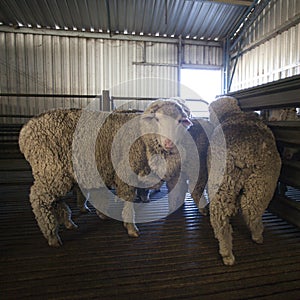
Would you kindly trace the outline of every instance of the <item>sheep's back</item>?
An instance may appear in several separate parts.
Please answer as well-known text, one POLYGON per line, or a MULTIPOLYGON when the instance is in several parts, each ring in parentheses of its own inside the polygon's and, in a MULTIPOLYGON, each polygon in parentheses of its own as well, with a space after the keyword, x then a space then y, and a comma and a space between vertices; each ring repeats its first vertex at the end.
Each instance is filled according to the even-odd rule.
MULTIPOLYGON (((124 162, 124 160, 128 160, 132 171, 137 174, 145 168, 146 160, 146 148, 141 137, 136 139, 139 134, 138 119, 139 121, 139 114, 133 113, 116 112, 108 115, 102 125, 98 132, 95 151, 97 167, 99 174, 106 185, 110 187, 115 185, 116 174, 115 171, 119 164, 124 162), (125 148, 125 143, 130 142, 130 147, 128 153, 125 148), (112 156, 113 150, 114 152, 114 156, 112 156), (123 128, 125 132, 122 132, 123 128), (136 118, 136 120, 132 120, 136 118)), ((147 169, 143 171, 147 173, 147 169)))
POLYGON ((267 126, 260 122, 242 122, 231 123, 223 124, 216 129, 212 137, 211 142, 212 145, 221 144, 222 135, 226 144, 222 149, 218 148, 219 154, 228 161, 228 165, 242 169, 259 170, 263 172, 273 172, 277 173, 281 164, 279 154, 276 145, 274 137, 271 131, 267 126))
POLYGON ((48 154, 62 161, 65 161, 67 155, 70 154, 73 134, 78 120, 82 111, 75 109, 71 109, 69 110, 55 110, 44 113, 28 121, 23 127, 19 136, 19 145, 21 151, 29 162, 32 163, 37 160, 42 158, 46 159, 48 154))

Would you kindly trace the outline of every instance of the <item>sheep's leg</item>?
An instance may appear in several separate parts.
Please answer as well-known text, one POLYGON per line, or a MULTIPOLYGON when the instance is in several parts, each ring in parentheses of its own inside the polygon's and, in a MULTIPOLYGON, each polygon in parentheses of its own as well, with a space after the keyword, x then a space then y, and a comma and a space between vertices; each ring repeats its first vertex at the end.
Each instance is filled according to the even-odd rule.
POLYGON ((209 214, 209 203, 204 195, 203 193, 200 199, 198 208, 200 213, 205 216, 208 216, 209 214))
POLYGON ((263 244, 263 230, 264 228, 262 220, 262 216, 273 196, 274 191, 276 188, 276 183, 273 178, 264 176, 251 175, 245 185, 243 194, 241 198, 241 207, 244 219, 247 225, 251 232, 252 238, 253 241, 259 244, 263 244))
POLYGON ((124 204, 122 212, 122 218, 124 227, 126 228, 129 236, 134 237, 139 237, 139 231, 136 225, 135 224, 135 219, 134 202, 133 204, 136 194, 136 188, 133 187, 128 185, 123 182, 118 178, 116 180, 116 194, 119 199, 123 200, 124 204))
POLYGON ((166 183, 168 190, 168 196, 169 212, 171 213, 178 209, 181 205, 182 206, 185 200, 186 192, 188 191, 188 187, 186 175, 180 174, 179 178, 177 177, 173 178, 166 183))
POLYGON ((57 215, 57 216, 59 223, 59 224, 63 224, 68 229, 75 229, 79 227, 73 222, 73 221, 71 218, 71 210, 67 204, 63 201, 58 201, 60 202, 56 202, 53 206, 57 215))
POLYGON ((232 251, 232 228, 229 221, 229 217, 223 214, 225 213, 221 207, 221 206, 217 205, 219 199, 213 199, 210 205, 211 212, 210 215, 210 221, 213 228, 216 239, 219 241, 219 252, 222 257, 224 265, 233 265, 235 261, 235 258, 232 251))
MULTIPOLYGON (((191 195, 193 199, 201 214, 206 216, 209 215, 209 211, 207 199, 205 198, 204 193, 205 187, 207 183, 207 170, 203 166, 199 173, 196 184, 195 184, 194 180, 196 179, 192 178, 190 180, 190 188, 193 188, 193 192, 192 190, 191 195)), ((205 163, 206 162, 201 163, 204 165, 205 163)))
POLYGON ((287 185, 281 182, 278 182, 278 194, 281 196, 285 196, 285 194, 287 191, 287 185))
POLYGON ((80 212, 85 213, 90 212, 90 210, 88 206, 87 205, 87 200, 80 189, 77 185, 75 185, 74 190, 76 194, 77 202, 77 207, 79 208, 80 212))
POLYGON ((96 209, 96 213, 100 219, 105 220, 109 219, 109 217, 100 211, 101 210, 96 209))
POLYGON ((263 230, 262 215, 260 214, 253 214, 249 209, 245 208, 242 209, 243 213, 243 216, 246 223, 251 232, 252 238, 252 240, 258 244, 262 244, 263 242, 263 230))
POLYGON ((192 197, 195 203, 198 208, 199 211, 202 215, 207 216, 209 215, 209 203, 203 193, 202 194, 200 198, 200 199, 192 193, 192 197))
POLYGON ((258 244, 262 244, 263 242, 263 229, 262 216, 263 212, 254 205, 252 205, 261 199, 257 197, 256 197, 258 193, 257 190, 258 190, 256 184, 252 186, 257 188, 254 189, 250 191, 252 192, 246 192, 242 195, 241 200, 241 208, 243 216, 244 219, 251 233, 252 239, 252 240, 258 244), (250 194, 253 193, 253 195, 250 194))
POLYGON ((141 188, 137 188, 137 195, 138 199, 142 201, 144 203, 146 203, 150 202, 150 197, 149 199, 150 193, 149 189, 141 188))
POLYGON ((136 225, 135 224, 135 218, 134 205, 132 202, 128 201, 124 201, 124 206, 122 212, 122 218, 124 222, 124 226, 127 230, 129 236, 134 237, 139 237, 139 231, 136 225))
POLYGON ((30 200, 33 211, 39 227, 44 236, 47 240, 49 245, 55 247, 59 247, 62 243, 60 238, 58 234, 59 224, 52 204, 55 200, 55 197, 51 195, 44 189, 42 185, 39 185, 35 182, 31 188, 30 195, 30 200))

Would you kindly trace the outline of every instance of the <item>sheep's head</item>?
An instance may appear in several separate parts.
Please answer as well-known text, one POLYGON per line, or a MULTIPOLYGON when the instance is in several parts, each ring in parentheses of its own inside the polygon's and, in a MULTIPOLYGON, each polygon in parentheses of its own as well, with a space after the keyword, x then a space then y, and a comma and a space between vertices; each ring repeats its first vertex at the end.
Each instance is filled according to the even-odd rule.
POLYGON ((210 121, 214 124, 212 125, 216 126, 220 123, 221 123, 229 116, 235 113, 240 113, 241 111, 240 107, 239 107, 237 99, 227 96, 223 96, 218 98, 209 105, 210 121))
POLYGON ((176 151, 176 144, 179 143, 184 133, 192 124, 186 113, 178 102, 174 100, 157 100, 152 103, 144 112, 141 117, 141 130, 143 134, 154 134, 160 145, 164 150, 168 152, 172 152, 176 151))

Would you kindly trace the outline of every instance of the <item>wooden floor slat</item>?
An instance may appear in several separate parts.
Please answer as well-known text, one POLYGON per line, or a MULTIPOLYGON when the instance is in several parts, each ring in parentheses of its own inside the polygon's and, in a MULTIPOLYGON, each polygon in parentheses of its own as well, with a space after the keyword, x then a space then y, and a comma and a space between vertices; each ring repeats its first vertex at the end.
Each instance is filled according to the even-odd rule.
MULTIPOLYGON (((65 245, 58 249, 53 249, 48 246, 38 228, 29 203, 29 192, 32 179, 28 166, 20 158, 0 163, 0 224, 1 228, 0 235, 1 262, 0 275, 0 299, 192 299, 295 299, 300 300, 300 229, 290 224, 267 211, 263 217, 265 228, 263 245, 257 245, 251 241, 249 232, 240 215, 232 220, 233 230, 233 245, 236 258, 236 265, 229 267, 224 266, 218 253, 218 243, 214 238, 208 217, 201 216, 190 197, 187 197, 185 204, 172 214, 165 218, 153 222, 138 224, 142 235, 137 239, 128 237, 120 221, 112 220, 100 220, 93 209, 90 214, 80 214, 75 204, 75 197, 72 193, 68 194, 67 199, 73 212, 73 219, 79 226, 79 230, 69 231, 63 228, 59 231, 65 245), (3 174, 10 175, 3 179, 3 174)), ((300 195, 298 191, 289 191, 297 200, 300 195)))

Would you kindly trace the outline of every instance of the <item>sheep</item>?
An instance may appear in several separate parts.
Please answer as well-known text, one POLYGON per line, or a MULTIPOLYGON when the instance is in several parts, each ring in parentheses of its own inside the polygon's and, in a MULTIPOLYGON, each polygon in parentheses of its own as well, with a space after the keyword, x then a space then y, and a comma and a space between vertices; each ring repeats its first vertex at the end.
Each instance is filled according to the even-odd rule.
MULTIPOLYGON (((76 224, 72 221, 70 210, 65 202, 59 201, 74 185, 78 184, 83 192, 105 187, 115 187, 118 198, 124 200, 124 207, 122 213, 123 222, 129 236, 138 237, 140 232, 136 226, 132 203, 135 197, 137 187, 149 187, 154 186, 162 180, 166 182, 169 189, 169 195, 176 201, 182 196, 178 194, 182 188, 176 183, 181 181, 181 160, 178 148, 181 140, 191 123, 181 106, 175 101, 168 101, 156 100, 142 113, 109 113, 75 109, 58 109, 44 113, 31 119, 22 128, 19 138, 19 146, 26 159, 31 165, 34 181, 30 191, 30 200, 33 211, 40 229, 50 246, 58 247, 63 244, 57 230, 61 223, 68 228, 75 228, 76 224), (124 149, 120 149, 113 143, 118 140, 124 142, 131 139, 132 143, 128 149, 127 157, 123 155, 124 149), (116 156, 113 161, 113 151, 116 156), (124 129, 123 133, 119 134, 124 129)), ((87 209, 85 202, 82 206, 83 211, 87 209)))
POLYGON ((297 115, 297 109, 295 108, 275 108, 271 109, 265 109, 261 111, 261 115, 263 120, 270 121, 295 121, 299 120, 298 116, 297 115))
MULTIPOLYGON (((188 132, 192 138, 192 142, 196 145, 198 153, 197 161, 198 159, 200 164, 198 169, 199 172, 197 176, 193 176, 190 178, 187 177, 189 184, 191 195, 199 211, 203 215, 208 215, 209 211, 209 205, 204 195, 204 192, 207 182, 208 175, 207 170, 207 162, 206 164, 208 146, 210 137, 213 131, 213 125, 207 120, 200 118, 193 118, 192 113, 188 106, 185 104, 185 100, 180 98, 172 98, 180 104, 187 115, 190 119, 193 125, 188 128, 188 132)), ((189 171, 194 168, 194 157, 190 155, 187 161, 189 171)), ((184 146, 188 149, 190 145, 187 141, 184 146)))
MULTIPOLYGON (((175 203, 173 199, 169 199, 170 205, 177 203, 183 204, 185 199, 186 193, 190 190, 192 198, 202 215, 208 215, 208 204, 204 194, 205 186, 206 188, 208 174, 207 171, 207 163, 206 163, 209 140, 213 130, 212 124, 207 120, 196 118, 189 118, 193 125, 187 130, 192 139, 182 139, 182 145, 186 152, 189 153, 192 146, 191 143, 195 144, 197 148, 197 155, 188 155, 185 162, 185 170, 182 170, 182 181, 180 184, 180 191, 177 191, 182 195, 175 203), (194 165, 198 160, 200 165, 196 164, 196 168, 194 165)), ((138 196, 142 202, 149 202, 149 189, 138 189, 138 196)), ((152 188, 157 191, 164 182, 165 181, 162 181, 152 188)), ((168 183, 167 185, 168 189, 172 189, 172 187, 168 187, 168 183)), ((173 211, 175 208, 171 208, 173 211)))
MULTIPOLYGON (((207 183, 208 174, 207 173, 207 164, 206 162, 209 139, 213 131, 213 127, 211 123, 207 120, 200 118, 193 118, 192 113, 188 106, 186 104, 184 99, 176 97, 177 98, 172 98, 180 104, 187 115, 190 119, 193 125, 187 129, 192 138, 192 142, 196 145, 198 153, 198 159, 200 164, 198 168, 199 172, 198 176, 192 176, 192 178, 188 178, 191 195, 195 203, 198 208, 200 213, 204 215, 208 215, 208 204, 206 199, 204 195, 204 191, 207 183)), ((191 155, 187 160, 189 170, 193 169, 194 159, 191 155)), ((190 145, 187 141, 184 146, 188 149, 190 145)))
MULTIPOLYGON (((189 178, 191 196, 199 210, 202 215, 208 215, 208 204, 206 199, 204 195, 204 191, 206 187, 207 183, 208 176, 207 165, 207 154, 209 143, 209 141, 213 131, 213 125, 207 120, 199 118, 191 118, 193 125, 188 130, 188 131, 197 147, 198 153, 198 159, 200 164, 198 176, 195 176, 196 182, 193 182, 193 178, 189 178)), ((193 168, 194 159, 188 159, 188 167, 193 168)))
MULTIPOLYGON (((200 166, 196 169, 200 171, 199 172, 198 176, 193 176, 189 179, 186 173, 185 178, 181 184, 181 191, 182 199, 178 202, 183 203, 185 198, 186 193, 188 190, 188 185, 184 183, 186 180, 190 181, 190 188, 192 197, 199 210, 201 214, 206 215, 208 214, 208 206, 206 198, 204 196, 204 191, 207 181, 207 168, 206 159, 208 146, 208 142, 213 130, 212 124, 207 120, 200 118, 193 118, 191 111, 186 104, 184 99, 176 97, 177 98, 170 98, 180 104, 186 114, 192 123, 192 126, 188 128, 188 132, 192 138, 192 142, 197 146, 198 156, 196 159, 199 160, 200 166)), ((137 192, 139 200, 145 203, 149 202, 150 191, 147 189, 138 189, 137 192)), ((187 158, 187 168, 190 170, 194 168, 195 161, 193 156, 189 155, 187 158)), ((188 140, 182 143, 183 147, 187 149, 187 153, 189 151, 190 143, 188 140)), ((163 183, 163 181, 154 187, 154 192, 159 190, 160 187, 163 183)))
POLYGON ((210 119, 215 128, 210 140, 210 144, 208 152, 208 167, 209 171, 208 186, 208 191, 210 202, 210 221, 213 228, 215 237, 219 243, 219 252, 225 265, 233 265, 236 261, 232 251, 232 228, 230 224, 230 218, 241 211, 252 236, 252 240, 259 244, 263 243, 263 229, 262 216, 273 196, 281 168, 281 162, 272 131, 253 113, 246 113, 242 112, 236 99, 232 97, 223 96, 218 98, 209 105, 210 119))

